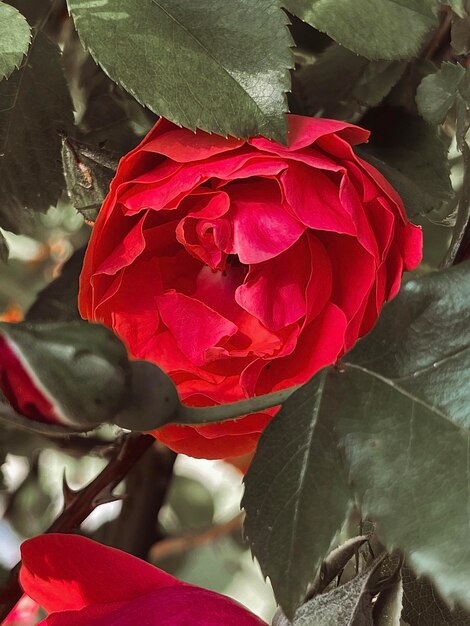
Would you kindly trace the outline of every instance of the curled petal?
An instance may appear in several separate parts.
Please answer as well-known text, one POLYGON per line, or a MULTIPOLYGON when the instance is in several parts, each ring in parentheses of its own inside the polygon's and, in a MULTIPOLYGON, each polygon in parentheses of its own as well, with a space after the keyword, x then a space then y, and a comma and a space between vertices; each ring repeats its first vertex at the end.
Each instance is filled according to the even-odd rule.
POLYGON ((24 542, 21 547, 22 565, 20 576, 20 582, 25 592, 49 612, 76 610, 92 605, 130 600, 161 588, 182 584, 177 579, 139 559, 119 550, 105 546, 81 536, 58 534, 46 534, 24 542))
POLYGON ((203 303, 185 295, 170 291, 156 299, 161 317, 164 323, 173 335, 180 350, 196 365, 201 365, 206 361, 208 349, 215 347, 222 340, 235 334, 238 329, 236 325, 203 303), (195 324, 194 320, 204 320, 204 324, 195 324))

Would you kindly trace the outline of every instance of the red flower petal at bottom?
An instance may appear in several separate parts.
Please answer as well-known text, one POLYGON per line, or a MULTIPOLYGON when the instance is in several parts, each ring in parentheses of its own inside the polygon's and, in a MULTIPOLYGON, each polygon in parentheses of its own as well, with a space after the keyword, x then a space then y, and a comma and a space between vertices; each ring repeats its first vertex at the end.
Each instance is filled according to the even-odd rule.
POLYGON ((207 626, 266 626, 265 622, 234 601, 222 595, 196 587, 179 585, 154 592, 119 605, 100 605, 89 607, 80 611, 66 612, 52 615, 42 622, 42 626, 137 626, 207 626))
POLYGON ((130 600, 160 588, 182 584, 172 576, 129 554, 100 544, 81 536, 56 534, 50 533, 24 542, 21 547, 22 567, 20 574, 20 582, 25 592, 49 612, 76 610, 92 605, 130 600))
POLYGON ((183 425, 169 425, 157 430, 152 433, 157 439, 176 452, 186 454, 196 458, 214 459, 238 456, 255 450, 260 435, 271 418, 275 409, 262 413, 257 413, 234 420, 197 426, 183 425))

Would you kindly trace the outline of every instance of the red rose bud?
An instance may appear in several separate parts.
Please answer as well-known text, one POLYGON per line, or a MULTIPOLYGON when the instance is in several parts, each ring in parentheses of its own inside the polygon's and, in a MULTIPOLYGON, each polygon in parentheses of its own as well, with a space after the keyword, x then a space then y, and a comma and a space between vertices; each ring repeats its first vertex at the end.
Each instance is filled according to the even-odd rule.
POLYGON ((77 428, 88 429, 111 420, 124 403, 128 392, 130 376, 130 368, 125 347, 108 329, 98 325, 79 322, 66 324, 0 324, 0 388, 17 413, 33 420, 77 428))
MULTIPOLYGON (((152 360, 173 378, 183 403, 199 406, 223 404, 304 383, 319 369, 336 361, 372 328, 384 303, 398 292, 403 271, 415 268, 422 259, 422 231, 407 221, 401 199, 380 173, 354 153, 352 145, 367 141, 369 132, 345 122, 289 115, 288 147, 263 138, 241 140, 185 130, 162 118, 140 145, 122 160, 95 225, 85 259, 80 284, 80 309, 83 317, 107 324, 124 340, 135 358, 152 360)), ((232 457, 252 451, 275 410, 268 410, 233 420, 197 426, 168 425, 154 432, 156 437, 176 451, 199 457, 217 458, 232 457)))

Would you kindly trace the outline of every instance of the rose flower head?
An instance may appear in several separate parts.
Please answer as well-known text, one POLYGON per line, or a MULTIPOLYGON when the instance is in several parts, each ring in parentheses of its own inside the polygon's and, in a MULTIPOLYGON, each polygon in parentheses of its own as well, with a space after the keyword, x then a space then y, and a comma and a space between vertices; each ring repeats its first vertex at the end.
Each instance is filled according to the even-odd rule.
POLYGON ((217 593, 184 583, 148 563, 119 550, 105 546, 81 536, 60 534, 47 534, 22 543, 22 567, 20 573, 20 581, 24 591, 50 614, 40 625, 45 626, 133 626, 137 624, 167 626, 267 626, 264 622, 234 601, 217 593))
MULTIPOLYGON (((384 303, 398 292, 403 271, 415 268, 421 260, 422 238, 420 229, 407 222, 400 197, 377 170, 356 155, 351 146, 368 140, 368 131, 344 122, 290 115, 287 147, 261 137, 244 140, 185 130, 162 118, 136 149, 123 158, 94 227, 81 275, 80 304, 81 316, 107 324, 123 339, 133 357, 155 362, 173 378, 184 404, 205 406, 230 402, 301 384, 323 367, 333 363, 373 326, 384 303)), ((167 425, 153 433, 170 448, 196 457, 221 458, 251 452, 275 409, 224 422, 198 426, 167 425)))

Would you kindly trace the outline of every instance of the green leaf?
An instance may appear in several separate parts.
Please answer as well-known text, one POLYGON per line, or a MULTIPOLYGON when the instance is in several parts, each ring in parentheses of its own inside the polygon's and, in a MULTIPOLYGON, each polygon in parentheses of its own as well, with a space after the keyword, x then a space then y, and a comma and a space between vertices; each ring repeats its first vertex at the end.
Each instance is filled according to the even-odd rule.
POLYGON ((379 104, 401 77, 406 65, 403 61, 370 61, 337 44, 332 44, 311 64, 298 69, 293 75, 294 85, 298 85, 296 96, 300 99, 303 113, 311 116, 318 115, 342 119, 352 120, 367 108, 379 104))
POLYGON ((449 608, 426 578, 422 577, 417 579, 410 568, 404 567, 402 572, 403 584, 403 605, 402 618, 411 626, 429 626, 433 624, 440 626, 468 626, 470 623, 470 614, 459 607, 449 608))
POLYGON ((21 62, 29 47, 31 33, 28 23, 22 14, 13 7, 0 2, 0 80, 8 77, 15 68, 19 68, 21 62))
POLYGON ((37 33, 30 47, 25 61, 19 70, 15 71, 8 80, 0 82, 0 226, 15 232, 25 231, 29 225, 31 211, 44 211, 56 203, 64 187, 64 181, 60 159, 61 140, 58 131, 66 131, 73 122, 73 110, 67 85, 62 71, 59 47, 51 42, 41 33, 37 33))
POLYGON ((440 124, 444 122, 450 110, 455 107, 457 122, 457 139, 458 145, 462 145, 467 131, 470 125, 467 103, 470 97, 470 69, 456 64, 445 62, 437 72, 425 77, 421 82, 417 90, 416 99, 418 110, 425 120, 432 124, 440 124))
POLYGON ((261 436, 253 463, 246 477, 245 505, 247 537, 265 575, 270 576, 276 596, 287 615, 291 616, 348 511, 351 502, 358 501, 363 515, 377 522, 377 532, 388 550, 402 549, 416 573, 429 575, 444 597, 470 607, 470 594, 467 582, 470 574, 468 487, 467 475, 470 417, 470 329, 468 303, 470 299, 470 261, 406 284, 398 297, 385 307, 374 330, 351 351, 339 366, 326 368, 287 400, 261 436), (342 467, 349 471, 351 492, 342 467))
POLYGON ((419 112, 425 120, 432 124, 439 124, 443 122, 452 106, 454 105, 461 89, 468 95, 469 83, 469 79, 465 68, 460 65, 448 62, 444 62, 438 71, 424 78, 418 88, 416 98, 419 112))
MULTIPOLYGON (((312 585, 309 586, 307 595, 309 599, 315 597, 324 591, 334 579, 341 576, 344 569, 353 556, 357 555, 361 547, 370 537, 366 535, 353 537, 330 552, 323 563, 312 585)), ((273 619, 273 626, 291 626, 291 622, 287 619, 279 607, 273 619)))
POLYGON ((468 0, 445 0, 444 4, 449 5, 457 15, 462 18, 466 15, 467 12, 468 0))
POLYGON ((82 214, 86 220, 95 221, 100 208, 109 190, 109 185, 116 171, 118 163, 118 156, 114 153, 104 149, 92 146, 64 137, 62 145, 62 158, 67 189, 71 201, 76 210, 82 214))
POLYGON ((283 5, 292 13, 321 31, 325 32, 338 43, 363 56, 372 60, 383 59, 391 60, 411 58, 417 54, 428 32, 437 25, 436 11, 438 4, 438 0, 363 0, 283 0, 283 5))
POLYGON ((362 120, 362 124, 372 132, 370 144, 358 150, 359 154, 377 168, 396 189, 402 198, 409 217, 412 218, 439 209, 452 195, 447 156, 448 146, 439 133, 438 129, 432 127, 420 118, 400 108, 383 106, 374 110, 362 120))
POLYGON ((278 5, 270 0, 227 2, 223 0, 203 0, 191 4, 183 0, 156 0, 137 3, 133 0, 116 0, 112 3, 90 3, 86 0, 68 0, 68 5, 83 44, 111 78, 135 96, 139 102, 176 123, 192 129, 197 127, 223 135, 250 136, 258 134, 284 141, 286 131, 286 104, 285 93, 290 87, 289 69, 293 66, 290 49, 292 40, 287 29, 287 19, 278 5))
POLYGON ((400 626, 402 622, 400 620, 402 612, 403 585, 400 576, 396 581, 387 588, 382 591, 375 602, 373 613, 374 622, 374 626, 400 626))
POLYGON ((372 600, 387 579, 379 584, 378 577, 382 556, 365 572, 346 583, 314 598, 306 603, 296 611, 292 626, 374 626, 373 617, 373 607, 372 600))
POLYGON ((335 390, 331 415, 349 466, 351 478, 363 514, 375 520, 387 548, 399 547, 405 552, 409 563, 417 573, 429 575, 440 592, 448 599, 470 606, 470 591, 467 583, 470 572, 470 553, 467 530, 470 522, 468 503, 468 478, 467 474, 470 418, 470 331, 468 303, 470 298, 470 263, 466 262, 446 271, 429 275, 419 280, 407 283, 399 297, 386 307, 374 331, 351 352, 342 372, 330 370, 331 385, 335 390))
POLYGON ((245 493, 241 504, 246 509, 245 534, 265 576, 269 576, 277 599, 287 616, 291 618, 304 597, 307 588, 347 517, 350 504, 350 492, 341 457, 335 444, 335 436, 323 418, 328 412, 323 403, 327 394, 325 388, 328 383, 328 371, 324 370, 315 379, 294 393, 267 427, 260 440, 257 452, 245 478, 245 493))
POLYGON ((470 4, 469 0, 457 0, 453 5, 459 4, 458 9, 455 5, 453 8, 454 12, 452 16, 451 31, 451 45, 456 54, 461 55, 466 55, 470 48, 470 17, 469 12, 470 8, 470 4))
POLYGON ((462 185, 458 202, 456 219, 452 234, 452 238, 445 257, 441 264, 445 267, 449 267, 459 261, 463 260, 468 252, 470 244, 470 149, 465 141, 461 146, 462 152, 464 171, 462 185))

